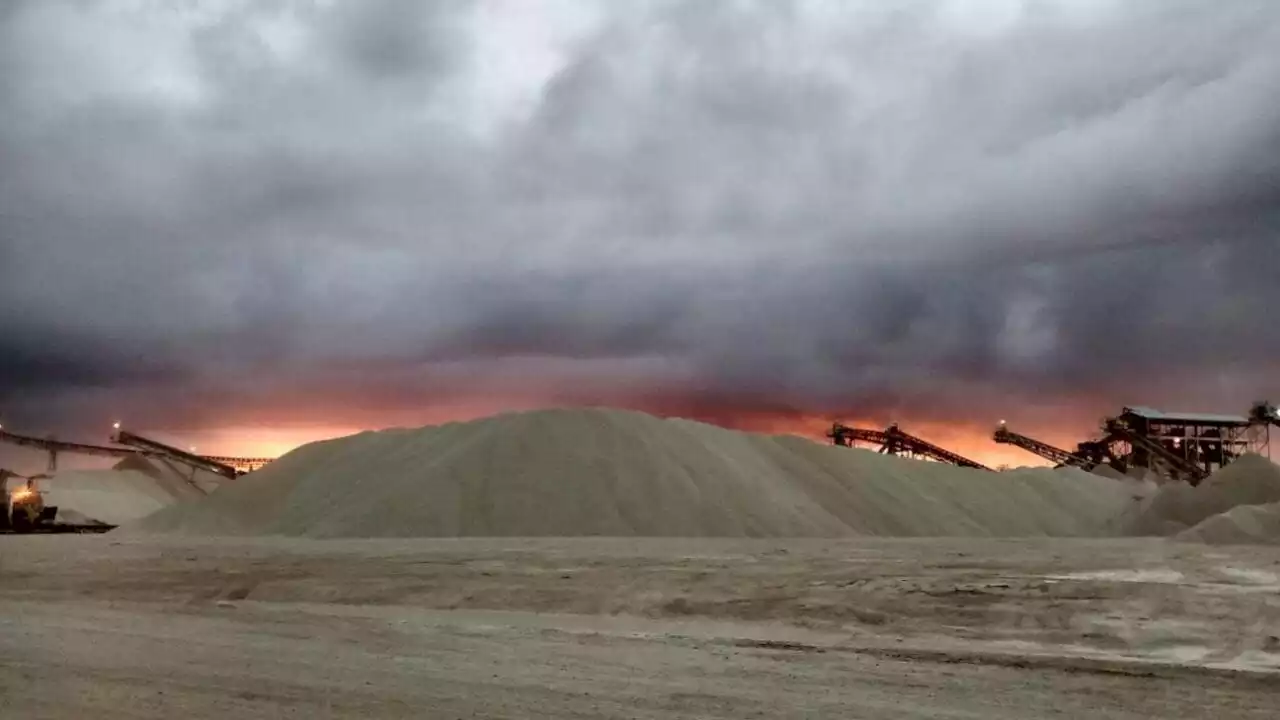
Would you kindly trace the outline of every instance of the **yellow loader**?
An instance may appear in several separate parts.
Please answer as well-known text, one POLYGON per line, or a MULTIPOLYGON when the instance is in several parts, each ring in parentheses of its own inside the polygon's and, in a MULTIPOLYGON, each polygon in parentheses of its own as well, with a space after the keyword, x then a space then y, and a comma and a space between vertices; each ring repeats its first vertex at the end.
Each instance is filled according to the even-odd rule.
POLYGON ((26 483, 6 493, 5 519, 12 530, 17 533, 24 533, 51 524, 57 514, 57 508, 45 505, 43 495, 36 486, 33 479, 27 479, 26 483))

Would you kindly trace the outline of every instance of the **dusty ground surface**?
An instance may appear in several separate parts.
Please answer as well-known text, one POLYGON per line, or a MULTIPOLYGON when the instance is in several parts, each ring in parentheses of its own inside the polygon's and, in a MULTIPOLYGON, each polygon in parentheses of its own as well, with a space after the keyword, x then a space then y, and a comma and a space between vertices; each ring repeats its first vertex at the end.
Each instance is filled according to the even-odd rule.
POLYGON ((0 537, 0 718, 364 718, 368 717, 595 718, 1268 718, 1280 716, 1280 550, 1175 545, 1159 541, 897 541, 461 540, 451 541, 129 540, 107 536, 0 537))

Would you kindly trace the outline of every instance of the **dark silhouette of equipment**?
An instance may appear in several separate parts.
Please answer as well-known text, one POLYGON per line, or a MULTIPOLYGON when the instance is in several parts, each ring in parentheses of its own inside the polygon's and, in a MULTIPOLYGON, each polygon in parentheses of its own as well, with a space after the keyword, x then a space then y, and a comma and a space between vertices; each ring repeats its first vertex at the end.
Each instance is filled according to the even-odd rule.
MULTIPOLYGON (((1210 474, 1210 470, 1179 454, 1173 449, 1181 446, 1180 442, 1169 442, 1158 435, 1154 435, 1141 424, 1131 425, 1132 419, 1122 416, 1105 420, 1104 428, 1111 437, 1129 445, 1128 465, 1153 470, 1171 478, 1187 481, 1196 486, 1210 474)), ((1230 461, 1223 458, 1219 448, 1217 460, 1218 465, 1224 465, 1230 461)))
POLYGON ((235 466, 188 452, 166 444, 137 435, 121 429, 117 424, 115 428, 115 432, 111 439, 115 443, 132 446, 151 454, 158 455, 194 468, 209 471, 223 476, 229 479, 233 479, 242 474, 235 466))
POLYGON ((862 442, 879 446, 879 453, 924 458, 961 467, 991 471, 991 468, 903 431, 898 427, 896 423, 881 431, 856 428, 835 423, 827 434, 834 444, 849 447, 853 447, 855 442, 862 442))
POLYGON ((1257 403, 1248 417, 1197 413, 1168 413, 1141 406, 1123 408, 1120 414, 1102 420, 1102 437, 1078 444, 1074 453, 1010 431, 1002 424, 992 436, 996 442, 1018 446, 1061 465, 1070 465, 1089 470, 1105 463, 1119 470, 1146 469, 1165 477, 1198 485, 1214 471, 1225 466, 1246 452, 1264 452, 1267 444, 1264 424, 1279 421, 1270 403, 1257 403))
POLYGON ((1265 426, 1270 425, 1280 426, 1280 411, 1275 404, 1273 404, 1268 401, 1259 401, 1253 405, 1250 411, 1249 419, 1253 424, 1265 426))
POLYGON ((1057 462, 1090 469, 1104 463, 1120 470, 1146 469, 1165 477, 1197 485, 1211 474, 1247 452, 1265 454, 1269 443, 1268 425, 1280 423, 1273 404, 1262 402, 1255 404, 1248 416, 1193 413, 1169 413, 1138 406, 1123 408, 1120 414, 1103 420, 1101 438, 1080 443, 1073 454, 1001 428, 994 435, 995 441, 1017 445, 1057 462))
POLYGON ((27 477, 0 467, 0 534, 15 533, 99 533, 111 530, 116 526, 95 522, 80 524, 68 522, 58 517, 58 506, 46 505, 43 491, 35 482, 44 476, 27 477))
POLYGON ((1274 407, 1269 402, 1256 403, 1247 416, 1189 413, 1168 413, 1144 407, 1125 407, 1120 415, 1104 421, 1103 429, 1113 440, 1110 447, 1112 454, 1123 459, 1131 467, 1146 468, 1197 484, 1214 471, 1226 466, 1243 454, 1253 452, 1266 455, 1269 443, 1268 423, 1275 423, 1274 407))
MULTIPOLYGON (((0 428, 0 442, 48 452, 48 474, 53 475, 57 470, 58 456, 63 453, 103 457, 124 458, 136 456, 163 456, 191 467, 208 470, 227 477, 234 477, 259 468, 271 462, 271 458, 253 458, 197 455, 129 433, 123 433, 128 437, 141 441, 126 443, 112 437, 117 446, 97 445, 62 441, 52 438, 41 438, 13 433, 0 428), (231 469, 231 474, 227 475, 227 468, 231 469), (132 445, 129 447, 122 447, 118 445, 132 445), (185 458, 197 458, 192 461, 185 458)), ((117 434, 121 431, 116 427, 117 434)))
POLYGON ((1078 450, 1074 453, 1024 435, 1009 430, 1004 422, 1001 422, 993 434, 993 440, 998 443, 1012 445, 1033 453, 1054 463, 1056 467, 1071 466, 1087 470, 1091 470, 1103 462, 1104 458, 1099 448, 1092 447, 1093 443, 1082 443, 1078 450))
POLYGON ((96 456, 111 457, 126 457, 138 454, 136 450, 129 448, 111 447, 60 441, 53 438, 38 438, 16 434, 0 429, 0 441, 8 444, 42 450, 48 453, 48 475, 57 472, 57 461, 59 453, 67 453, 96 456))
POLYGON ((1111 444, 1117 440, 1110 435, 1100 440, 1091 440, 1078 443, 1074 455, 1085 459, 1090 463, 1086 469, 1091 470, 1105 463, 1122 472, 1128 467, 1122 459, 1115 456, 1111 451, 1111 444))
POLYGON ((56 506, 46 505, 44 495, 36 484, 34 478, 20 476, 7 470, 0 469, 0 531, 7 531, 21 534, 48 530, 53 524, 58 510, 56 506), (11 479, 22 480, 22 483, 12 486, 11 479))
POLYGON ((833 444, 852 448, 856 441, 879 446, 883 449, 889 445, 889 438, 884 431, 850 427, 835 422, 826 437, 832 438, 833 444))

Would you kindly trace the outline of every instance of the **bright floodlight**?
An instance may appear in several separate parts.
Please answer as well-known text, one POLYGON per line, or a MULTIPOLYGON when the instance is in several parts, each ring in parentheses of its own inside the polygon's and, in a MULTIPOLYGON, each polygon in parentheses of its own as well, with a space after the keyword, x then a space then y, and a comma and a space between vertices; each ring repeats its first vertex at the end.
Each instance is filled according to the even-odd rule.
POLYGON ((122 424, 118 421, 117 421, 113 423, 113 429, 118 430, 120 429, 121 425, 122 424))

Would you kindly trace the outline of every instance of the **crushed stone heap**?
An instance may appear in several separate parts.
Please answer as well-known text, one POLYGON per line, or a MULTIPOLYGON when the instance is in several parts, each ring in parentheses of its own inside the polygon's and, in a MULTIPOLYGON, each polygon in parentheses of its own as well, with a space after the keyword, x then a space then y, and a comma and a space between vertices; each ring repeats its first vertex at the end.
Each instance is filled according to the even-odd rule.
POLYGON ((1116 481, 1073 469, 1032 469, 992 473, 819 444, 802 438, 743 433, 696 422, 610 409, 562 409, 517 413, 418 429, 391 429, 309 444, 199 500, 167 508, 116 532, 344 537, 545 536, 778 537, 895 536, 1095 536, 1106 532, 1131 499, 1131 490, 1116 481))
POLYGON ((1129 511, 1121 522, 1123 534, 1139 536, 1173 536, 1240 506, 1263 505, 1280 502, 1280 466, 1259 455, 1251 453, 1242 456, 1195 487, 1185 483, 1168 483, 1129 511))

